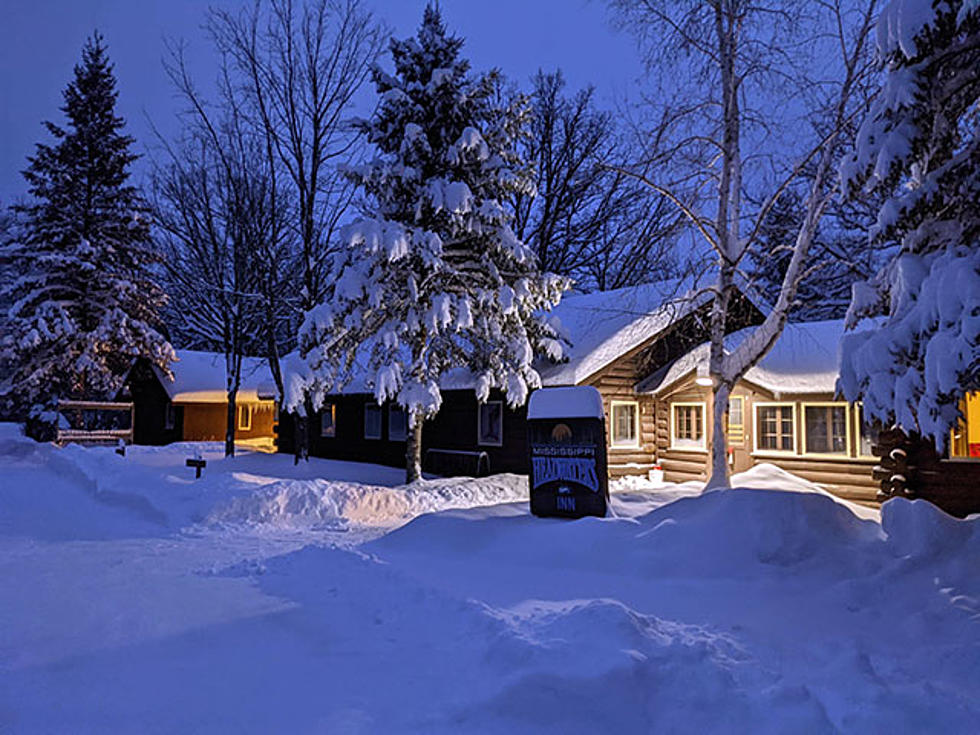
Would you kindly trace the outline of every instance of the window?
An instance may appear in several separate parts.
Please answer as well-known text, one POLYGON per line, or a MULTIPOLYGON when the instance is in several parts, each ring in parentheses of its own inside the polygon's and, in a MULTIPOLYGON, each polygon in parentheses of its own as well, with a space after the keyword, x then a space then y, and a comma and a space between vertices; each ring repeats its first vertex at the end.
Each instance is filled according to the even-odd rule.
POLYGON ((621 402, 613 401, 611 405, 612 447, 639 447, 638 426, 638 404, 634 402, 621 402))
POLYGON ((675 449, 690 450, 704 450, 706 446, 704 427, 704 421, 705 403, 673 403, 671 407, 671 447, 675 449))
POLYGON ((331 403, 327 403, 322 406, 320 417, 320 433, 321 437, 336 437, 336 405, 331 403))
POLYGON ((949 457, 954 458, 980 458, 980 393, 969 393, 959 404, 959 409, 962 417, 951 432, 949 447, 949 457))
POLYGON ((744 398, 741 396, 733 396, 729 398, 728 407, 728 438, 729 444, 742 444, 744 441, 744 398))
POLYGON ((503 410, 501 401, 489 401, 478 406, 478 445, 502 446, 503 420, 503 410))
POLYGON ((176 409, 173 403, 168 402, 166 408, 165 413, 164 430, 170 430, 174 429, 176 421, 176 409))
POLYGON ((238 429, 240 430, 247 431, 251 429, 252 411, 252 406, 247 404, 238 406, 238 429))
POLYGON ((388 419, 389 423, 388 438, 391 441, 404 441, 407 436, 407 414, 402 407, 395 405, 389 405, 388 410, 388 419))
POLYGON ((861 404, 855 404, 854 414, 858 432, 857 452, 859 457, 873 457, 873 445, 878 444, 879 426, 877 422, 868 422, 864 420, 863 407, 861 404))
POLYGON ((382 434, 382 415, 380 406, 370 403, 365 405, 364 410, 364 439, 380 439, 382 434))
POLYGON ((847 404, 840 403, 836 404, 803 404, 804 418, 804 452, 814 454, 829 454, 846 455, 848 451, 848 443, 849 433, 847 423, 847 404))
POLYGON ((795 452, 795 404, 756 404, 755 447, 757 451, 782 452, 795 452))

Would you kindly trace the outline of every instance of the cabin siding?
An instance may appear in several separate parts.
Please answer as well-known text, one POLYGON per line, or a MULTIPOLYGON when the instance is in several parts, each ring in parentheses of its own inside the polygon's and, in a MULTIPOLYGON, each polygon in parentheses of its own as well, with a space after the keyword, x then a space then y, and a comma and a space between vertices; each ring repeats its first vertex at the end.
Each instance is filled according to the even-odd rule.
MULTIPOLYGON (((176 404, 181 407, 183 412, 183 421, 182 440, 187 441, 224 441, 227 423, 227 404, 209 403, 176 404)), ((239 428, 237 415, 235 426, 235 441, 272 437, 276 410, 274 401, 263 401, 255 403, 237 403, 236 410, 241 406, 250 406, 252 410, 251 426, 248 430, 239 428)))
MULTIPOLYGON (((478 442, 478 403, 472 390, 443 391, 443 403, 438 414, 423 425, 423 466, 426 471, 439 470, 437 453, 428 450, 448 450, 452 452, 486 452, 490 473, 508 472, 527 473, 527 441, 526 408, 510 409, 500 392, 493 391, 489 400, 502 402, 502 446, 482 445, 478 442)), ((321 411, 316 411, 308 423, 310 456, 375 463, 404 468, 406 461, 406 440, 390 440, 389 403, 381 407, 382 426, 380 439, 365 439, 365 406, 377 404, 373 396, 366 394, 328 396, 326 403, 335 405, 335 437, 321 436, 321 411)), ((290 416, 278 426, 278 451, 294 452, 295 417, 290 416)))

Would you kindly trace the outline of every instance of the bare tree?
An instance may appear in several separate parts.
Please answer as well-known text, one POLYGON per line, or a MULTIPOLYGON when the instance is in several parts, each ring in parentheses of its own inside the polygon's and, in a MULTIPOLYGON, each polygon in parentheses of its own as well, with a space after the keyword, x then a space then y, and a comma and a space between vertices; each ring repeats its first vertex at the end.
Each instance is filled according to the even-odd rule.
POLYGON ((569 97, 565 92, 565 81, 560 70, 548 74, 541 71, 534 77, 532 94, 533 118, 528 135, 523 140, 523 157, 536 168, 536 191, 514 196, 515 232, 536 251, 542 270, 572 277, 580 288, 605 290, 651 279, 652 271, 669 278, 673 267, 672 249, 682 217, 661 197, 650 197, 634 177, 609 169, 608 164, 624 157, 623 141, 613 115, 594 106, 594 90, 590 86, 569 97))
POLYGON ((661 71, 658 95, 662 99, 656 149, 648 151, 640 166, 621 166, 620 170, 640 177, 652 190, 673 202, 700 236, 714 262, 711 291, 709 372, 713 382, 713 433, 710 486, 729 486, 725 421, 730 390, 746 371, 763 357, 779 337, 793 305, 819 223, 839 186, 834 167, 842 139, 859 103, 863 79, 870 69, 869 36, 876 11, 877 0, 827 0, 769 3, 752 0, 612 0, 620 21, 638 35, 650 71, 661 71), (733 351, 726 353, 724 343, 729 311, 746 254, 759 247, 769 212, 791 186, 806 174, 802 215, 776 301, 764 319, 733 351), (748 190, 763 192, 753 207, 748 190))
POLYGON ((282 293, 289 260, 285 223, 288 214, 286 194, 278 190, 271 159, 266 155, 262 137, 255 134, 236 101, 234 87, 227 72, 219 80, 219 104, 212 111, 194 88, 178 47, 166 69, 187 108, 182 115, 186 130, 178 141, 164 145, 166 162, 155 167, 154 182, 156 217, 166 262, 175 327, 186 345, 221 350, 226 362, 227 416, 225 442, 225 455, 233 456, 238 394, 243 356, 276 349, 277 327, 284 320, 282 293))
POLYGON ((262 134, 266 148, 290 183, 295 205, 295 232, 299 247, 300 279, 298 315, 321 303, 329 285, 332 248, 339 223, 350 204, 354 191, 348 179, 338 173, 337 165, 348 162, 360 138, 348 123, 354 97, 367 79, 388 35, 361 0, 311 0, 297 4, 289 0, 258 2, 238 13, 212 8, 206 26, 217 48, 229 58, 231 71, 252 126, 262 134))

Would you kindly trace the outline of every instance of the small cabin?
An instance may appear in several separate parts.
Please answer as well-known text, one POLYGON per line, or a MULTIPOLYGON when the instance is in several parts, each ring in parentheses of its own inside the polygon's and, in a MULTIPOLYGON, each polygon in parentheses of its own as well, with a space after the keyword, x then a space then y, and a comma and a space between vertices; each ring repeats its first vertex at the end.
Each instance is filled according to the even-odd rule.
MULTIPOLYGON (((145 360, 136 360, 128 375, 122 395, 134 403, 134 444, 160 445, 178 441, 224 441, 227 422, 228 403, 225 359, 223 354, 193 350, 176 350, 177 360, 171 365, 172 379, 156 366, 145 360)), ((267 362, 260 358, 243 358, 241 383, 236 398, 235 442, 270 451, 274 449, 274 428, 277 418, 276 391, 267 362)))
MULTIPOLYGON (((787 324, 771 351, 734 386, 727 407, 727 433, 730 471, 739 472, 766 461, 822 486, 841 497, 869 504, 875 503, 878 486, 872 475, 876 431, 865 421, 860 404, 851 404, 837 397, 838 351, 844 328, 843 320, 787 324)), ((637 385, 636 393, 654 400, 655 451, 668 481, 707 480, 709 471, 712 430, 713 393, 708 371, 709 344, 703 344, 651 374, 637 385)), ((748 330, 728 336, 730 349, 748 334, 748 330)))

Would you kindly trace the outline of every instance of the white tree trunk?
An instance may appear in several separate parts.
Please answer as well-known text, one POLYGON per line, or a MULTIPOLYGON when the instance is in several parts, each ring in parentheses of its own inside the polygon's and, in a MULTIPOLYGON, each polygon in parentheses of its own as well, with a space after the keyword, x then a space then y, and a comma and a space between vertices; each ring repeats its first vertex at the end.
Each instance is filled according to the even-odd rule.
POLYGON ((727 441, 727 410, 730 393, 730 387, 723 382, 715 384, 712 413, 711 452, 710 474, 706 488, 714 489, 730 487, 730 468, 728 460, 727 441))

